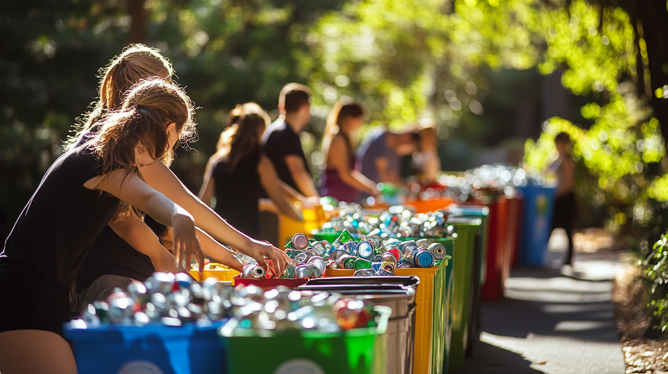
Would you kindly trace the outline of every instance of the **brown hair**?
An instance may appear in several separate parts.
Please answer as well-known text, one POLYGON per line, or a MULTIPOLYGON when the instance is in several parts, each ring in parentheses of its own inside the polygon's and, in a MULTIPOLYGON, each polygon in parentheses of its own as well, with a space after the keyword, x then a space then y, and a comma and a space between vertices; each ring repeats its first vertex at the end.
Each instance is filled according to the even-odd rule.
MULTIPOLYGON (((232 126, 238 123, 242 113, 242 105, 237 105, 233 110, 229 112, 226 118, 225 123, 224 129, 228 129, 232 126)), ((225 146, 226 139, 225 135, 227 131, 223 131, 220 135, 219 139, 216 146, 216 150, 219 151, 225 146)))
POLYGON ((76 135, 69 139, 66 144, 69 148, 84 131, 88 130, 105 115, 107 110, 120 107, 123 103, 123 98, 126 93, 134 84, 143 79, 160 76, 171 76, 175 73, 170 62, 155 49, 142 44, 131 44, 125 48, 121 54, 113 58, 108 65, 100 69, 99 74, 100 81, 98 89, 98 99, 92 112, 83 116, 79 121, 82 122, 76 131, 76 135))
POLYGON ((292 113, 301 109, 304 104, 310 104, 312 100, 312 94, 309 88, 303 84, 295 83, 289 83, 282 88, 279 97, 279 109, 281 106, 286 113, 292 113))
POLYGON ((325 155, 326 155, 333 139, 337 134, 343 135, 350 151, 354 150, 354 146, 348 134, 343 133, 341 130, 341 126, 345 119, 350 118, 357 118, 365 115, 365 111, 361 104, 354 102, 344 104, 341 102, 337 102, 334 106, 327 119, 323 137, 322 150, 325 155))
POLYGON ((560 142, 564 142, 562 143, 569 144, 570 142, 570 135, 567 133, 565 132, 561 132, 555 136, 555 143, 560 142))
MULTIPOLYGON (((135 148, 140 147, 154 159, 169 165, 173 158, 173 151, 170 147, 167 126, 172 123, 176 124, 176 130, 179 135, 180 142, 184 147, 196 138, 193 104, 183 89, 171 83, 159 78, 141 80, 128 92, 121 108, 110 112, 102 121, 100 129, 96 136, 89 140, 102 163, 103 174, 119 169, 124 169, 129 173, 137 173, 137 167, 135 159, 135 148)), ((125 208, 116 214, 122 215, 129 210, 125 208)))
POLYGON ((222 133, 219 142, 219 157, 227 159, 229 172, 233 171, 240 160, 247 155, 254 153, 261 152, 261 134, 260 129, 264 130, 271 120, 263 109, 257 103, 250 102, 237 107, 233 112, 238 110, 238 120, 222 133))

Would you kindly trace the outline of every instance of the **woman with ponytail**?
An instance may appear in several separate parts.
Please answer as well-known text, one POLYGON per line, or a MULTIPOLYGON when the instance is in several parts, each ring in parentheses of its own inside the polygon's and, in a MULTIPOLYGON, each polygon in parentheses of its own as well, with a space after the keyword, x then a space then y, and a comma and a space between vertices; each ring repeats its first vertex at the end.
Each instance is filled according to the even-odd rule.
POLYGON ((221 133, 217 151, 208 162, 204 180, 199 196, 204 203, 210 204, 213 197, 216 197, 216 212, 235 226, 252 237, 258 237, 260 223, 258 201, 261 195, 262 186, 281 212, 294 220, 302 220, 301 215, 289 202, 272 163, 262 151, 261 138, 270 121, 265 111, 255 103, 247 103, 234 109, 230 114, 230 126, 221 133))
POLYGON ((159 222, 173 228, 174 250, 178 262, 190 264, 193 254, 201 265, 204 259, 196 234, 194 219, 188 212, 142 181, 140 169, 154 163, 169 163, 173 156, 173 148, 180 143, 187 144, 196 129, 193 121, 194 109, 190 100, 182 89, 161 79, 143 81, 131 90, 119 110, 107 113, 96 134, 88 136, 82 144, 72 148, 56 160, 46 173, 36 191, 17 220, 0 254, 0 296, 3 302, 0 312, 0 370, 3 374, 22 373, 76 373, 76 365, 70 346, 62 337, 62 326, 70 317, 70 293, 86 253, 104 227, 109 225, 122 237, 131 237, 142 221, 128 218, 135 216, 130 207, 145 212, 159 222))
MULTIPOLYGON (((132 279, 143 280, 155 271, 177 271, 174 257, 170 256, 159 240, 150 230, 127 238, 120 238, 111 228, 105 228, 91 248, 77 280, 76 288, 82 297, 82 302, 103 298, 116 286, 125 287, 132 279)), ((139 169, 144 181, 192 214, 198 229, 198 237, 205 255, 240 271, 242 265, 235 259, 217 242, 223 242, 252 257, 265 267, 265 259, 272 260, 277 272, 282 272, 287 261, 285 254, 267 243, 253 240, 230 225, 188 190, 163 162, 155 162, 139 169)), ((99 131, 104 122, 98 122, 108 111, 120 106, 120 99, 133 83, 151 77, 159 77, 170 80, 174 72, 170 63, 156 50, 140 44, 135 44, 128 47, 100 73, 99 100, 94 109, 87 117, 74 144, 81 144, 86 138, 99 131)), ((132 214, 127 219, 140 219, 132 214)))
POLYGON ((340 102, 335 105, 327 119, 322 146, 322 152, 325 156, 325 170, 322 181, 321 196, 331 196, 341 201, 356 202, 359 197, 359 190, 375 197, 378 193, 375 184, 356 169, 356 160, 353 140, 357 132, 364 122, 364 110, 360 104, 354 102, 345 104, 340 102))

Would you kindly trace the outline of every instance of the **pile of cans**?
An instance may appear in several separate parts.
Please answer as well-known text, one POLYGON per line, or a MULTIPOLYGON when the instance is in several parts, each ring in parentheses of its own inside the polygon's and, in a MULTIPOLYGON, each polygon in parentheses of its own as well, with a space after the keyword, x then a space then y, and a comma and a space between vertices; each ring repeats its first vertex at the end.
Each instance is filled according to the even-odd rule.
POLYGON ((441 242, 429 243, 427 239, 402 241, 392 238, 383 241, 377 234, 369 234, 358 242, 345 230, 332 246, 332 250, 328 258, 328 266, 332 269, 355 269, 354 276, 371 276, 375 275, 386 276, 393 276, 396 268, 421 268, 432 267, 436 261, 446 258, 446 248, 441 242))
POLYGON ((214 321, 231 317, 233 313, 233 289, 211 278, 201 283, 194 281, 190 275, 185 273, 170 273, 156 272, 144 282, 133 281, 125 290, 118 288, 104 301, 96 301, 85 306, 81 313, 80 318, 71 322, 73 328, 84 328, 97 327, 103 324, 113 324, 142 326, 151 323, 159 323, 171 326, 179 326, 184 322, 207 321, 214 321))
POLYGON ((285 249, 291 260, 287 265, 283 273, 279 275, 273 273, 273 266, 268 266, 268 272, 256 262, 251 262, 244 265, 241 277, 258 279, 269 278, 281 278, 285 279, 304 278, 317 278, 325 275, 326 265, 324 258, 332 246, 327 241, 322 242, 311 240, 303 233, 296 233, 287 245, 285 249))
POLYGON ((323 292, 297 291, 281 286, 266 291, 253 285, 236 290, 233 302, 236 308, 234 315, 221 329, 221 335, 226 336, 232 336, 240 330, 253 331, 254 335, 262 335, 262 332, 270 332, 290 330, 314 330, 326 332, 336 332, 349 329, 375 326, 377 314, 373 310, 371 304, 362 300, 350 299, 342 299, 340 295, 323 292))
POLYGON ((329 233, 347 231, 356 235, 366 235, 370 234, 379 235, 382 239, 395 238, 410 238, 443 237, 451 236, 454 231, 454 227, 447 224, 448 213, 442 210, 438 210, 431 213, 416 213, 411 206, 392 206, 378 217, 365 216, 359 207, 356 211, 353 204, 340 211, 339 216, 324 224, 321 229, 321 233, 329 233))

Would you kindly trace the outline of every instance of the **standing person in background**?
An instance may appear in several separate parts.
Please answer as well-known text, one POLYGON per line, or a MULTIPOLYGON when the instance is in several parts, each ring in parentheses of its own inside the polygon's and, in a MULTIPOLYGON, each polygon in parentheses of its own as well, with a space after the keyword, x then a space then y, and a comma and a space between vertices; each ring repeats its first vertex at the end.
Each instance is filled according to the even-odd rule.
MULTIPOLYGON (((309 122, 311 117, 310 106, 312 99, 311 91, 307 86, 296 83, 289 83, 283 87, 280 93, 278 107, 281 115, 266 130, 263 136, 262 141, 264 152, 272 163, 281 181, 291 188, 308 198, 316 199, 319 197, 302 147, 299 135, 309 122)), ((273 211, 263 209, 260 214, 261 228, 261 238, 279 246, 285 243, 278 243, 279 218, 273 211)), ((268 197, 265 190, 262 197, 268 197)))
POLYGON ((353 141, 359 128, 363 125, 365 112, 360 104, 354 103, 343 104, 339 102, 333 108, 327 120, 322 145, 322 151, 325 156, 325 171, 320 195, 332 196, 340 201, 355 202, 359 199, 359 190, 373 196, 377 195, 375 183, 364 176, 356 168, 357 161, 353 141))
POLYGON ((267 115, 256 103, 248 103, 234 110, 238 112, 238 119, 221 134, 218 151, 209 160, 199 197, 205 204, 210 204, 213 196, 216 196, 215 212, 251 237, 257 238, 260 233, 260 223, 258 203, 263 187, 282 213, 295 220, 302 220, 301 215, 290 203, 279 183, 277 174, 271 162, 262 152, 261 137, 270 120, 267 115))
POLYGON ((419 143, 418 152, 413 153, 413 162, 415 166, 420 172, 422 178, 421 182, 424 184, 432 183, 436 181, 436 174, 440 171, 441 167, 440 160, 437 151, 438 147, 436 130, 430 122, 427 126, 421 126, 418 132, 419 138, 419 143))
POLYGON ((568 250, 564 265, 572 265, 574 248, 573 243, 573 229, 574 219, 577 213, 577 208, 574 195, 575 175, 575 165, 571 157, 571 145, 570 136, 565 132, 561 132, 555 138, 555 145, 559 155, 558 159, 549 166, 548 171, 554 173, 558 182, 558 186, 555 193, 555 197, 552 230, 556 228, 563 228, 566 232, 568 240, 568 250))
POLYGON ((303 84, 291 83, 283 87, 280 94, 278 108, 281 114, 278 119, 267 128, 263 136, 262 141, 265 153, 274 165, 280 179, 292 188, 307 197, 317 197, 318 193, 315 187, 301 144, 299 135, 311 119, 310 108, 312 97, 310 89, 303 84))
POLYGON ((416 150, 418 143, 418 138, 416 133, 410 132, 401 132, 395 133, 390 131, 384 127, 378 127, 369 133, 360 147, 358 151, 358 157, 361 161, 361 173, 375 183, 391 183, 399 186, 403 185, 403 181, 400 176, 400 157, 411 154, 416 150))

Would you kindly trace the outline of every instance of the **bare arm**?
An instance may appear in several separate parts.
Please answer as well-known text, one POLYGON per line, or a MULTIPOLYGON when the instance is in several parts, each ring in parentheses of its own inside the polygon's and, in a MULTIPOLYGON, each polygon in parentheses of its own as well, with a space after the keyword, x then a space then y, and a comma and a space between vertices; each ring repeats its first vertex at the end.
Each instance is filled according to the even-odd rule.
POLYGON ((117 234, 136 250, 150 257, 156 271, 173 272, 178 272, 179 270, 176 259, 160 242, 158 238, 152 230, 135 214, 131 213, 130 215, 121 220, 114 222, 110 222, 109 225, 117 234))
POLYGON ((215 190, 215 183, 212 177, 213 166, 218 155, 213 155, 209 160, 206 166, 203 184, 199 192, 199 199, 205 204, 210 207, 211 205, 211 200, 214 194, 215 190))
POLYGON ((262 185, 269 196, 277 206, 280 212, 293 219, 299 221, 304 220, 300 213, 290 204, 282 188, 277 182, 279 180, 276 172, 271 162, 264 154, 261 158, 257 169, 262 185))
POLYGON ((575 166, 573 162, 570 158, 565 158, 562 162, 562 178, 559 182, 559 185, 555 193, 557 197, 562 196, 573 190, 574 185, 575 181, 575 166))
POLYGON ((173 237, 174 251, 179 267, 189 269, 193 253, 196 258, 201 270, 203 269, 204 257, 196 236, 194 221, 192 217, 188 212, 142 181, 137 175, 129 173, 122 169, 118 169, 102 176, 98 176, 91 179, 84 184, 86 188, 108 192, 126 203, 143 211, 150 215, 158 222, 173 228, 173 237))
POLYGON ((140 170, 146 182, 191 213, 195 220, 195 224, 214 238, 229 245, 254 258, 260 265, 264 266, 264 258, 272 260, 278 267, 281 272, 284 268, 288 260, 286 254, 269 244, 252 239, 231 226, 210 208, 191 193, 172 172, 169 168, 160 162, 156 162, 144 167, 140 170))
POLYGON ((358 190, 362 191, 375 196, 378 194, 374 183, 363 175, 355 170, 351 170, 349 164, 350 160, 345 139, 340 136, 335 136, 331 143, 327 157, 327 164, 330 169, 335 169, 343 182, 358 190))
POLYGON ((299 190, 304 196, 309 197, 319 196, 314 184, 311 176, 306 169, 304 162, 299 156, 293 155, 285 156, 285 161, 290 172, 299 190))
POLYGON ((243 268, 242 264, 234 257, 230 251, 217 242, 202 230, 198 229, 197 236, 201 244, 203 250, 206 255, 220 263, 227 265, 229 267, 241 272, 243 268))

